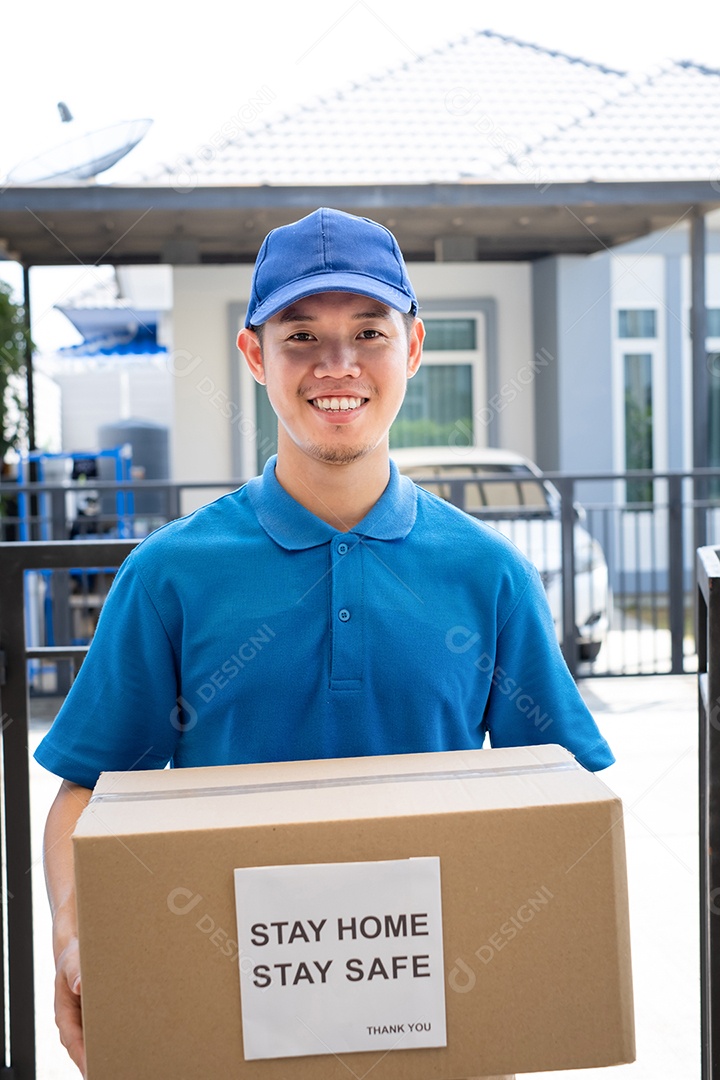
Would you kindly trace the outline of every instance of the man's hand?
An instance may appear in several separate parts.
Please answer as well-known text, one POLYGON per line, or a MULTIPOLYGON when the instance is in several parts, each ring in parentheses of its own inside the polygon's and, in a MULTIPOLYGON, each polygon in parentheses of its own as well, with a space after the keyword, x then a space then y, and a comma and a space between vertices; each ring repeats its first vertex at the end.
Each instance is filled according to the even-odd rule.
POLYGON ((56 968, 55 993, 55 1017, 62 1043, 72 1060, 85 1077, 86 1064, 80 993, 81 985, 73 858, 71 837, 80 814, 87 804, 92 793, 90 789, 64 781, 49 813, 45 830, 44 855, 46 880, 53 918, 53 946, 56 968))
POLYGON ((86 1065, 81 1006, 81 984, 78 942, 77 937, 72 937, 59 954, 57 960, 55 986, 55 1018, 60 1034, 60 1038, 70 1057, 85 1077, 86 1065))

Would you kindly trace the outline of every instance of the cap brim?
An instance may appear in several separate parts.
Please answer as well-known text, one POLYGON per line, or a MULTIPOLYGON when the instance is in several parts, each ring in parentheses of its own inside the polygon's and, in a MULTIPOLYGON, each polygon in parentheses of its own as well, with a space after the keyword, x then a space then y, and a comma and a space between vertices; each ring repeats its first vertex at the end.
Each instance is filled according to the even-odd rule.
POLYGON ((344 272, 336 272, 313 275, 287 284, 274 292, 252 311, 247 314, 245 326, 260 325, 295 302, 309 296, 327 292, 344 292, 357 294, 369 297, 387 305, 402 313, 408 313, 417 309, 416 301, 403 290, 395 288, 366 275, 344 272))

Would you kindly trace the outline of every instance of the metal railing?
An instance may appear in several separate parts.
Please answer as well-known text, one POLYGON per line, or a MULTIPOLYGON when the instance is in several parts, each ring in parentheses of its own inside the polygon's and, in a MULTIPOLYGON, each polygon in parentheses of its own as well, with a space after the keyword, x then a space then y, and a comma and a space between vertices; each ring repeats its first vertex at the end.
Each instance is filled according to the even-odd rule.
MULTIPOLYGON (((513 474, 428 476, 428 483, 414 473, 415 481, 438 492, 463 509, 499 528, 536 563, 542 574, 565 659, 573 675, 585 677, 654 674, 678 674, 697 670, 693 615, 694 552, 697 547, 720 538, 720 473, 718 469, 669 472, 640 471, 575 475, 548 472, 541 476, 549 500, 545 514, 538 506, 506 505, 478 505, 478 488, 495 483, 506 487, 513 474)), ((519 489, 527 482, 527 472, 516 476, 519 489)))
MULTIPOLYGON (((549 598, 558 636, 571 672, 584 676, 675 673, 696 670, 692 620, 693 600, 694 549, 720 539, 720 470, 698 470, 694 472, 642 472, 583 475, 545 474, 542 482, 547 494, 547 505, 479 505, 477 475, 442 476, 442 493, 459 507, 501 529, 539 566, 549 598)), ((140 538, 154 528, 239 485, 241 481, 171 483, 166 481, 0 484, 0 540, 64 540, 73 537, 84 543, 103 535, 118 538, 140 538), (90 492, 96 496, 93 513, 77 511, 90 492)), ((63 581, 58 576, 49 601, 47 587, 37 595, 39 634, 44 623, 49 634, 34 644, 79 640, 68 628, 79 617, 80 599, 63 595, 63 581), (53 609, 50 622, 42 616, 42 604, 53 609), (75 605, 74 616, 61 608, 75 605)), ((508 475, 482 475, 482 487, 497 485, 499 494, 507 487, 508 475)), ((437 490, 439 480, 435 476, 417 482, 437 490)), ((86 622, 92 623, 92 612, 86 611, 86 622)), ((103 596, 93 598, 96 609, 103 596)))
MULTIPOLYGON (((0 1076, 20 1080, 35 1079, 31 867, 28 765, 29 664, 78 666, 87 646, 67 641, 52 645, 28 641, 30 625, 27 582, 36 573, 65 577, 74 570, 84 574, 114 571, 134 546, 135 539, 86 539, 80 541, 20 541, 0 543, 0 714, 2 718, 2 798, 0 802, 3 872, 0 912, 0 953, 7 942, 7 957, 0 956, 0 1076), (3 1065, 4 1047, 10 1048, 3 1065)), ((720 664, 713 656, 720 648, 720 566, 714 551, 714 563, 698 562, 700 581, 698 656, 701 689, 707 721, 701 728, 701 817, 704 838, 703 917, 704 1054, 711 1053, 712 985, 720 996, 720 934, 714 926, 720 905, 720 796, 714 791, 720 770, 720 664)), ((636 578, 647 586, 641 573, 667 574, 669 603, 684 604, 688 533, 701 517, 705 532, 709 532, 718 507, 711 501, 683 498, 682 485, 695 482, 691 475, 665 475, 652 478, 667 485, 664 500, 656 503, 652 511, 602 506, 601 513, 621 515, 612 528, 622 530, 622 514, 637 513, 653 515, 662 511, 659 533, 665 536, 664 558, 648 569, 638 562, 636 578)), ((589 478, 552 477, 561 498, 559 516, 549 511, 541 520, 556 523, 554 544, 560 529, 563 613, 572 628, 575 624, 575 579, 578 523, 588 534, 594 528, 591 515, 599 505, 587 502, 584 516, 574 508, 577 485, 589 478)), ((682 664, 682 622, 676 613, 668 631, 674 642, 669 670, 682 664)), ((519 510, 511 518, 521 529, 535 516, 519 510)), ((574 633, 563 637, 574 658, 576 641, 574 633)), ((609 579, 612 583, 622 571, 609 560, 609 579)), ((720 1069, 704 1073, 704 1080, 720 1080, 720 1069)), ((467 491, 451 493, 454 500, 466 501, 467 491)), ((599 483, 608 477, 591 478, 599 483)))
POLYGON ((712 546, 697 551, 698 610, 699 792, 700 882, 700 933, 702 1080, 720 1080, 720 698, 720 551, 712 546))

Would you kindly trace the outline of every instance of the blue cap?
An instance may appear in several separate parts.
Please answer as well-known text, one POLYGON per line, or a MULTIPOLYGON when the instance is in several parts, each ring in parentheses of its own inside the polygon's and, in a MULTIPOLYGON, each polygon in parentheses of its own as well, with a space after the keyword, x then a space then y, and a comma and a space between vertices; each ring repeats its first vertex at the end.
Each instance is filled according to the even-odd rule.
POLYGON ((391 232, 376 222, 332 209, 321 208, 297 222, 272 230, 262 243, 254 269, 250 299, 245 322, 246 327, 259 325, 301 298, 330 291, 355 293, 373 298, 403 313, 417 313, 417 300, 398 244, 391 232))

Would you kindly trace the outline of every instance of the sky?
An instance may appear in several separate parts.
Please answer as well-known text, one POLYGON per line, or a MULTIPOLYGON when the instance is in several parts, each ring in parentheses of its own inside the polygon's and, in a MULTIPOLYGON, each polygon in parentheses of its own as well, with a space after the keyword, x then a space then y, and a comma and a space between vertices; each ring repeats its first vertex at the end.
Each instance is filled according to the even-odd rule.
MULTIPOLYGON (((270 120, 351 82, 405 63, 467 32, 486 29, 624 70, 643 71, 668 58, 689 59, 720 69, 720 6, 708 0, 686 0, 680 5, 650 5, 634 0, 604 0, 600 6, 562 0, 450 0, 421 6, 418 0, 305 0, 301 3, 228 3, 224 0, 203 0, 200 4, 167 6, 147 0, 124 0, 122 5, 102 0, 12 0, 3 13, 4 48, 0 73, 3 107, 0 123, 0 177, 23 161, 80 133, 125 119, 150 117, 154 124, 143 142, 99 182, 118 182, 161 161, 175 167, 183 155, 196 152, 251 99, 268 101, 263 119, 270 120), (61 124, 55 103, 65 101, 74 115, 72 124, 61 124)), ((59 296, 73 290, 78 271, 32 271, 34 336, 41 347, 74 342, 78 335, 51 306, 59 296)), ((0 264, 0 278, 20 286, 18 268, 0 264)))

